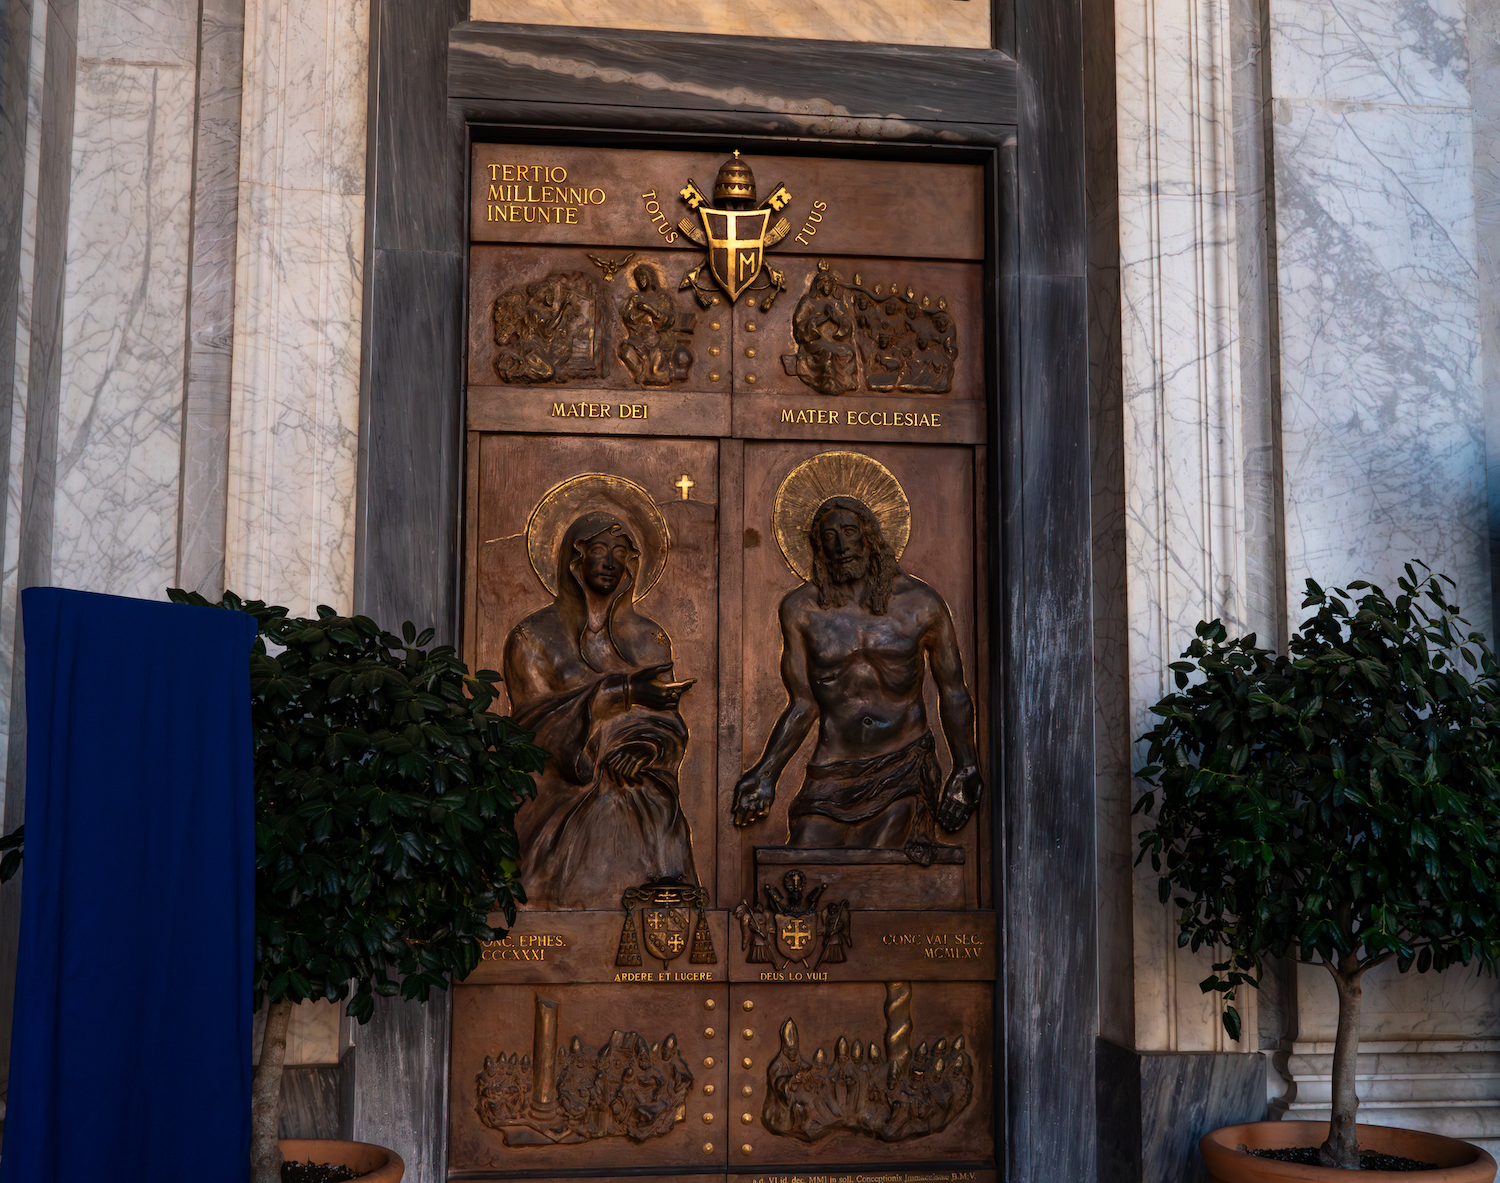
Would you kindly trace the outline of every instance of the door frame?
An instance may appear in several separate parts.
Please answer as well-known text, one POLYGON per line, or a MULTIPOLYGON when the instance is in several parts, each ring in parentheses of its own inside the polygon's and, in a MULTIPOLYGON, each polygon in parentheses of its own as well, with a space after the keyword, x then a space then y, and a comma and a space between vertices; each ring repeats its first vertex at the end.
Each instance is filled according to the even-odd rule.
MULTIPOLYGON (((1094 1176, 1094 1048, 1097 1029, 1097 906, 1095 898, 1089 396, 1081 13, 1076 3, 1035 0, 996 3, 996 42, 1009 52, 469 23, 465 0, 375 0, 372 4, 355 607, 381 620, 433 623, 441 640, 457 642, 462 614, 468 145, 474 138, 719 149, 777 142, 813 154, 979 162, 986 168, 988 355, 988 528, 1000 536, 988 547, 990 740, 1000 981, 996 993, 995 1126, 1001 1176, 1012 1181, 1094 1176)), ((351 1136, 379 1134, 407 1159, 410 1178, 422 1183, 446 1178, 448 1006, 442 998, 424 1008, 383 1000, 345 1065, 345 1121, 351 1136)))

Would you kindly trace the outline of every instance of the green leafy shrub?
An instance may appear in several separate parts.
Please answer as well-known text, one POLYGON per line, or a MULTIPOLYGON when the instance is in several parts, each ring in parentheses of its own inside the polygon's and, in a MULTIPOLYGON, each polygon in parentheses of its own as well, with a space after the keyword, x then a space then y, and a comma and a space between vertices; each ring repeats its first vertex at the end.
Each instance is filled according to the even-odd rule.
POLYGON ((1290 640, 1288 656, 1257 647, 1254 635, 1231 641, 1220 621, 1200 623, 1183 659, 1171 665, 1177 689, 1151 708, 1160 721, 1146 735, 1149 765, 1137 773, 1147 785, 1134 809, 1156 815, 1139 842, 1159 877, 1160 898, 1178 908, 1179 946, 1213 949, 1218 957, 1201 988, 1220 994, 1224 1027, 1233 1040, 1241 1036, 1234 991, 1259 984, 1265 957, 1293 957, 1328 970, 1340 998, 1330 1133, 1321 1157, 1330 1166, 1357 1167, 1355 1074, 1362 975, 1388 960, 1420 972, 1475 962, 1493 972, 1500 953, 1500 671, 1482 633, 1470 632, 1443 587, 1452 580, 1407 566, 1395 599, 1363 580, 1329 593, 1309 579, 1303 607, 1316 609, 1290 640))

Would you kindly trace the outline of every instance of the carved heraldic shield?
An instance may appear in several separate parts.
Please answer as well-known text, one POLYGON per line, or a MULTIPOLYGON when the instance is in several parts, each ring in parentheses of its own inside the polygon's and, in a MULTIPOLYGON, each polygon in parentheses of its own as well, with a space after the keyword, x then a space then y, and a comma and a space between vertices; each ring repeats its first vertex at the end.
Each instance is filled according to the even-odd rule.
POLYGON ((734 211, 700 207, 699 211, 708 240, 708 259, 712 273, 731 300, 735 300, 759 276, 764 256, 764 241, 771 210, 764 208, 748 211, 734 211))
POLYGON ((660 879, 626 890, 622 902, 625 917, 615 963, 621 967, 642 966, 641 946, 665 968, 668 963, 687 952, 690 964, 716 964, 717 960, 705 911, 709 893, 700 886, 677 879, 660 879))

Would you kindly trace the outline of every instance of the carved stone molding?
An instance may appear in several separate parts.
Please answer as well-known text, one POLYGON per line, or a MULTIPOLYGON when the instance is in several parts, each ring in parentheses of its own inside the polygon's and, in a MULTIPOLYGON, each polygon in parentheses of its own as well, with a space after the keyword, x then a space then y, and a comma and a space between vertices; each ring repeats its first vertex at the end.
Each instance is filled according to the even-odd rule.
MULTIPOLYGON (((1150 727, 1149 707, 1170 689, 1167 665, 1184 649, 1198 620, 1219 617, 1233 633, 1247 627, 1244 471, 1230 37, 1227 0, 1143 0, 1117 10, 1117 67, 1125 523, 1128 617, 1128 718, 1132 740, 1150 727)), ((1196 988, 1205 970, 1178 950, 1169 912, 1161 907, 1149 867, 1135 875, 1135 1046, 1160 1050, 1228 1050, 1215 1007, 1196 988)))

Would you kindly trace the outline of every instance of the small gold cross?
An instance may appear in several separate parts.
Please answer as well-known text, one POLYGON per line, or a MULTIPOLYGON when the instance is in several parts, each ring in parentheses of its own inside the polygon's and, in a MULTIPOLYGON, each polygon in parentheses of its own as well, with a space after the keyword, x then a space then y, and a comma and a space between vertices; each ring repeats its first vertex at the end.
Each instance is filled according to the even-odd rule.
POLYGON ((683 474, 675 486, 681 490, 681 499, 685 501, 689 499, 689 490, 695 486, 695 482, 686 474, 683 474))

